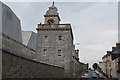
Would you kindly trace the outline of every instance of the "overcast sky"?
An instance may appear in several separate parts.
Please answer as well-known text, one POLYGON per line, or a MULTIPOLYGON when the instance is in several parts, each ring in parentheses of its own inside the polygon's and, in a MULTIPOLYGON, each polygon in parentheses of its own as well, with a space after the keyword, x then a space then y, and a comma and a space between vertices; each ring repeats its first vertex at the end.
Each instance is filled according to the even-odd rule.
MULTIPOLYGON (((97 62, 101 61, 101 59, 106 53, 106 51, 110 51, 113 45, 114 47, 115 45, 118 40, 117 41, 118 29, 118 9, 117 2, 56 2, 55 5, 58 9, 59 15, 60 13, 61 23, 71 23, 73 29, 74 39, 74 44, 79 43, 79 45, 76 45, 76 48, 80 50, 80 61, 87 63, 90 63, 90 65, 95 62, 97 62)), ((15 3, 9 2, 5 2, 15 13, 20 19, 21 21, 22 26, 22 30, 27 31, 32 31, 36 32, 36 28, 38 23, 42 22, 43 24, 44 18, 43 14, 44 15, 48 9, 52 4, 53 3, 47 2, 13 2, 15 3)))

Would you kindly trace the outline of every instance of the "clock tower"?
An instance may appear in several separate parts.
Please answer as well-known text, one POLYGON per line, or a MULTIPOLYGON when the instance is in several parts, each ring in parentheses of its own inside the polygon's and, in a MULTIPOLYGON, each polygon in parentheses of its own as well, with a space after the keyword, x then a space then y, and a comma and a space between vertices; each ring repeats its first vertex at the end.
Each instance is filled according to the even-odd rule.
POLYGON ((49 7, 49 9, 44 16, 45 18, 45 19, 44 23, 47 24, 59 24, 60 20, 59 13, 56 11, 58 11, 56 7, 54 5, 54 1, 51 7, 49 7))
POLYGON ((38 24, 37 30, 36 51, 36 59, 37 61, 52 65, 53 65, 64 68, 64 76, 69 78, 69 76, 70 78, 72 74, 73 76, 73 72, 72 65, 70 64, 74 63, 72 61, 73 56, 72 58, 73 53, 74 54, 75 50, 73 42, 73 36, 72 31, 71 24, 60 24, 60 20, 61 22, 57 8, 54 5, 54 1, 51 7, 49 7, 49 8, 44 16, 44 24, 38 24))

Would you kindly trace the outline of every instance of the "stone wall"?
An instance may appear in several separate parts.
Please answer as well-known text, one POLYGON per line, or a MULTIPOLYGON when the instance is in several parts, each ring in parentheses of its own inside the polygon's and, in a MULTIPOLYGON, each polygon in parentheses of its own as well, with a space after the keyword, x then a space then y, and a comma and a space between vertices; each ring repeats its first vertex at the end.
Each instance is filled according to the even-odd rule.
POLYGON ((23 57, 29 59, 33 60, 35 56, 35 51, 34 50, 30 48, 15 40, 3 34, 0 34, 2 36, 0 36, 2 39, 2 50, 4 50, 11 53, 11 54, 15 54, 15 55, 23 57))
POLYGON ((2 53, 2 77, 5 78, 62 78, 64 75, 64 69, 62 68, 50 65, 38 62, 34 60, 35 52, 35 51, 28 47, 7 36, 3 34, 1 34, 0 39, 2 39, 2 48, 0 48, 3 52, 2 53))
POLYGON ((2 78, 63 78, 64 74, 64 69, 59 67, 53 66, 38 62, 26 59, 15 55, 7 52, 6 51, 2 51, 2 63, 3 61, 2 66, 2 78))

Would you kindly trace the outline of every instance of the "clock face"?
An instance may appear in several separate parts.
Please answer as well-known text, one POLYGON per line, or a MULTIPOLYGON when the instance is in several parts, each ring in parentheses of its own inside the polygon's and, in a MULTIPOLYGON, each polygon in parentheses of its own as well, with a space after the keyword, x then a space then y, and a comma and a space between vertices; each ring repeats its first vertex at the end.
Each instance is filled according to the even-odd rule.
POLYGON ((49 24, 55 23, 54 22, 54 20, 52 19, 50 19, 46 22, 49 24))

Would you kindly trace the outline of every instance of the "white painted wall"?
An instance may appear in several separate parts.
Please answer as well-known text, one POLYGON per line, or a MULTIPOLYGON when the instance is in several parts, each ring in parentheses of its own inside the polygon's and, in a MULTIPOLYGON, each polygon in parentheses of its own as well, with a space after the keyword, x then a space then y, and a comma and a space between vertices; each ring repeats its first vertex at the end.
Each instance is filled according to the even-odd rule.
POLYGON ((22 43, 22 35, 21 28, 21 24, 19 19, 11 9, 6 5, 2 3, 1 2, 2 6, 2 15, 0 15, 1 18, 2 16, 2 31, 1 32, 6 35, 12 38, 17 41, 22 43))

